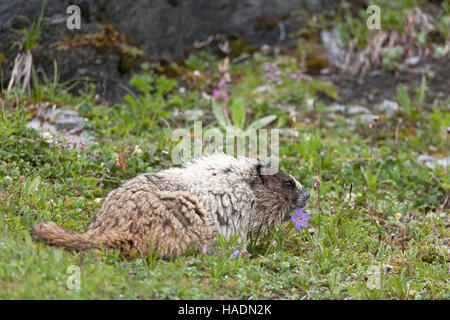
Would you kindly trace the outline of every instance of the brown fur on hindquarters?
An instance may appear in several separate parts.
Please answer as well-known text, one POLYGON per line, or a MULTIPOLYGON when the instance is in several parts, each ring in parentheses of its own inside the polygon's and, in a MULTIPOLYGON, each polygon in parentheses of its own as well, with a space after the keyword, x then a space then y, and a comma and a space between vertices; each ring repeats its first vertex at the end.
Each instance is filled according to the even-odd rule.
MULTIPOLYGON (((148 253, 148 245, 151 245, 151 252, 158 253, 159 257, 167 259, 181 255, 191 248, 195 248, 199 243, 206 244, 212 239, 212 235, 209 231, 206 214, 197 201, 188 194, 183 192, 178 192, 158 195, 142 190, 134 193, 135 197, 142 201, 136 202, 129 200, 120 209, 127 205, 129 206, 127 212, 134 216, 104 214, 105 210, 112 209, 107 205, 102 207, 97 218, 93 221, 84 234, 79 234, 65 229, 50 221, 38 224, 33 230, 33 235, 39 240, 47 244, 61 246, 66 248, 80 251, 84 250, 104 248, 121 250, 127 257, 138 256, 142 253, 145 257, 148 253), (144 215, 144 211, 152 210, 152 215, 144 215), (135 252, 131 255, 125 253, 135 252)), ((121 193, 117 192, 110 196, 117 197, 121 193)))
POLYGON ((37 225, 32 232, 36 239, 51 245, 56 245, 75 250, 85 250, 102 247, 121 250, 127 257, 130 252, 141 251, 144 255, 148 254, 148 243, 152 252, 159 252, 159 257, 167 258, 179 256, 191 248, 201 249, 205 245, 210 246, 216 232, 228 239, 236 233, 244 243, 249 232, 266 232, 269 227, 289 219, 291 212, 305 205, 309 194, 293 177, 280 171, 268 176, 261 175, 261 168, 269 166, 255 159, 243 158, 236 159, 223 154, 200 158, 184 168, 174 168, 155 173, 143 174, 127 182, 109 194, 85 233, 78 234, 65 229, 52 222, 44 222, 37 225))

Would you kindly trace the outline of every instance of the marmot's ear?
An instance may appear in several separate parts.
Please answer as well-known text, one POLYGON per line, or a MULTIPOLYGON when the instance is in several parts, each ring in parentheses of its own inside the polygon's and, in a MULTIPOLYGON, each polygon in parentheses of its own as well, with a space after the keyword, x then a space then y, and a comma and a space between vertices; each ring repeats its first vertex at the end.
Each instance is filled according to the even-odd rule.
POLYGON ((261 169, 265 166, 261 164, 257 164, 256 166, 256 170, 260 180, 263 185, 265 184, 265 178, 263 174, 261 173, 261 169))

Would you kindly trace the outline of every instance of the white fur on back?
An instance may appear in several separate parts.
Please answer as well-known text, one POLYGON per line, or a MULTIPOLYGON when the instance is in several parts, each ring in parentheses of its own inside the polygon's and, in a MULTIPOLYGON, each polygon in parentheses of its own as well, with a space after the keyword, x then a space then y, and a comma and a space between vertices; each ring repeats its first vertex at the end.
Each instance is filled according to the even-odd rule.
POLYGON ((258 162, 256 159, 241 157, 236 158, 222 153, 217 153, 199 158, 198 158, 186 164, 184 168, 176 168, 165 170, 165 173, 178 180, 187 186, 188 192, 196 196, 205 208, 209 215, 209 217, 216 230, 226 238, 234 234, 245 235, 249 217, 252 211, 251 207, 252 203, 255 199, 255 195, 248 183, 256 174, 255 167, 258 162))

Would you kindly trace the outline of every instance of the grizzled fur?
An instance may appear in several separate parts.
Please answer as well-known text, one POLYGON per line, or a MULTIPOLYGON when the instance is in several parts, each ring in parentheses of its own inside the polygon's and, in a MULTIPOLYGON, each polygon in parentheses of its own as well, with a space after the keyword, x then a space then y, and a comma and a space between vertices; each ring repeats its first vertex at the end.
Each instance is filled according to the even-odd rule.
POLYGON ((182 168, 174 168, 155 173, 142 174, 109 193, 97 215, 84 234, 71 232, 49 221, 40 223, 33 228, 32 233, 36 239, 47 244, 60 246, 75 250, 86 250, 104 247, 120 250, 126 255, 134 251, 147 255, 149 245, 153 252, 158 252, 161 258, 175 257, 183 254, 190 249, 197 249, 210 246, 217 232, 227 239, 237 234, 245 247, 245 240, 249 232, 265 233, 270 226, 289 220, 291 212, 305 205, 310 193, 292 176, 277 170, 274 175, 263 175, 263 170, 270 166, 257 160, 243 157, 235 158, 220 153, 195 160, 182 168))

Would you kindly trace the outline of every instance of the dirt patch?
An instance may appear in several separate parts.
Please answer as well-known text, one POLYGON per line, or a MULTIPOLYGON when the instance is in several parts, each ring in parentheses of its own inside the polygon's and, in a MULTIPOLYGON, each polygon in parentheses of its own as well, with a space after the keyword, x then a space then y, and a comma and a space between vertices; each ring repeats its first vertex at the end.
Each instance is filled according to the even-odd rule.
POLYGON ((365 104, 370 105, 388 99, 392 100, 396 95, 396 87, 400 82, 413 90, 419 86, 423 76, 427 76, 428 97, 427 102, 431 102, 433 97, 448 98, 448 91, 450 87, 450 61, 436 61, 430 60, 420 63, 413 67, 407 67, 403 71, 396 73, 384 72, 380 70, 375 70, 360 78, 353 76, 342 74, 337 74, 327 77, 337 88, 343 104, 365 104), (432 73, 433 77, 429 77, 430 73, 432 73))

